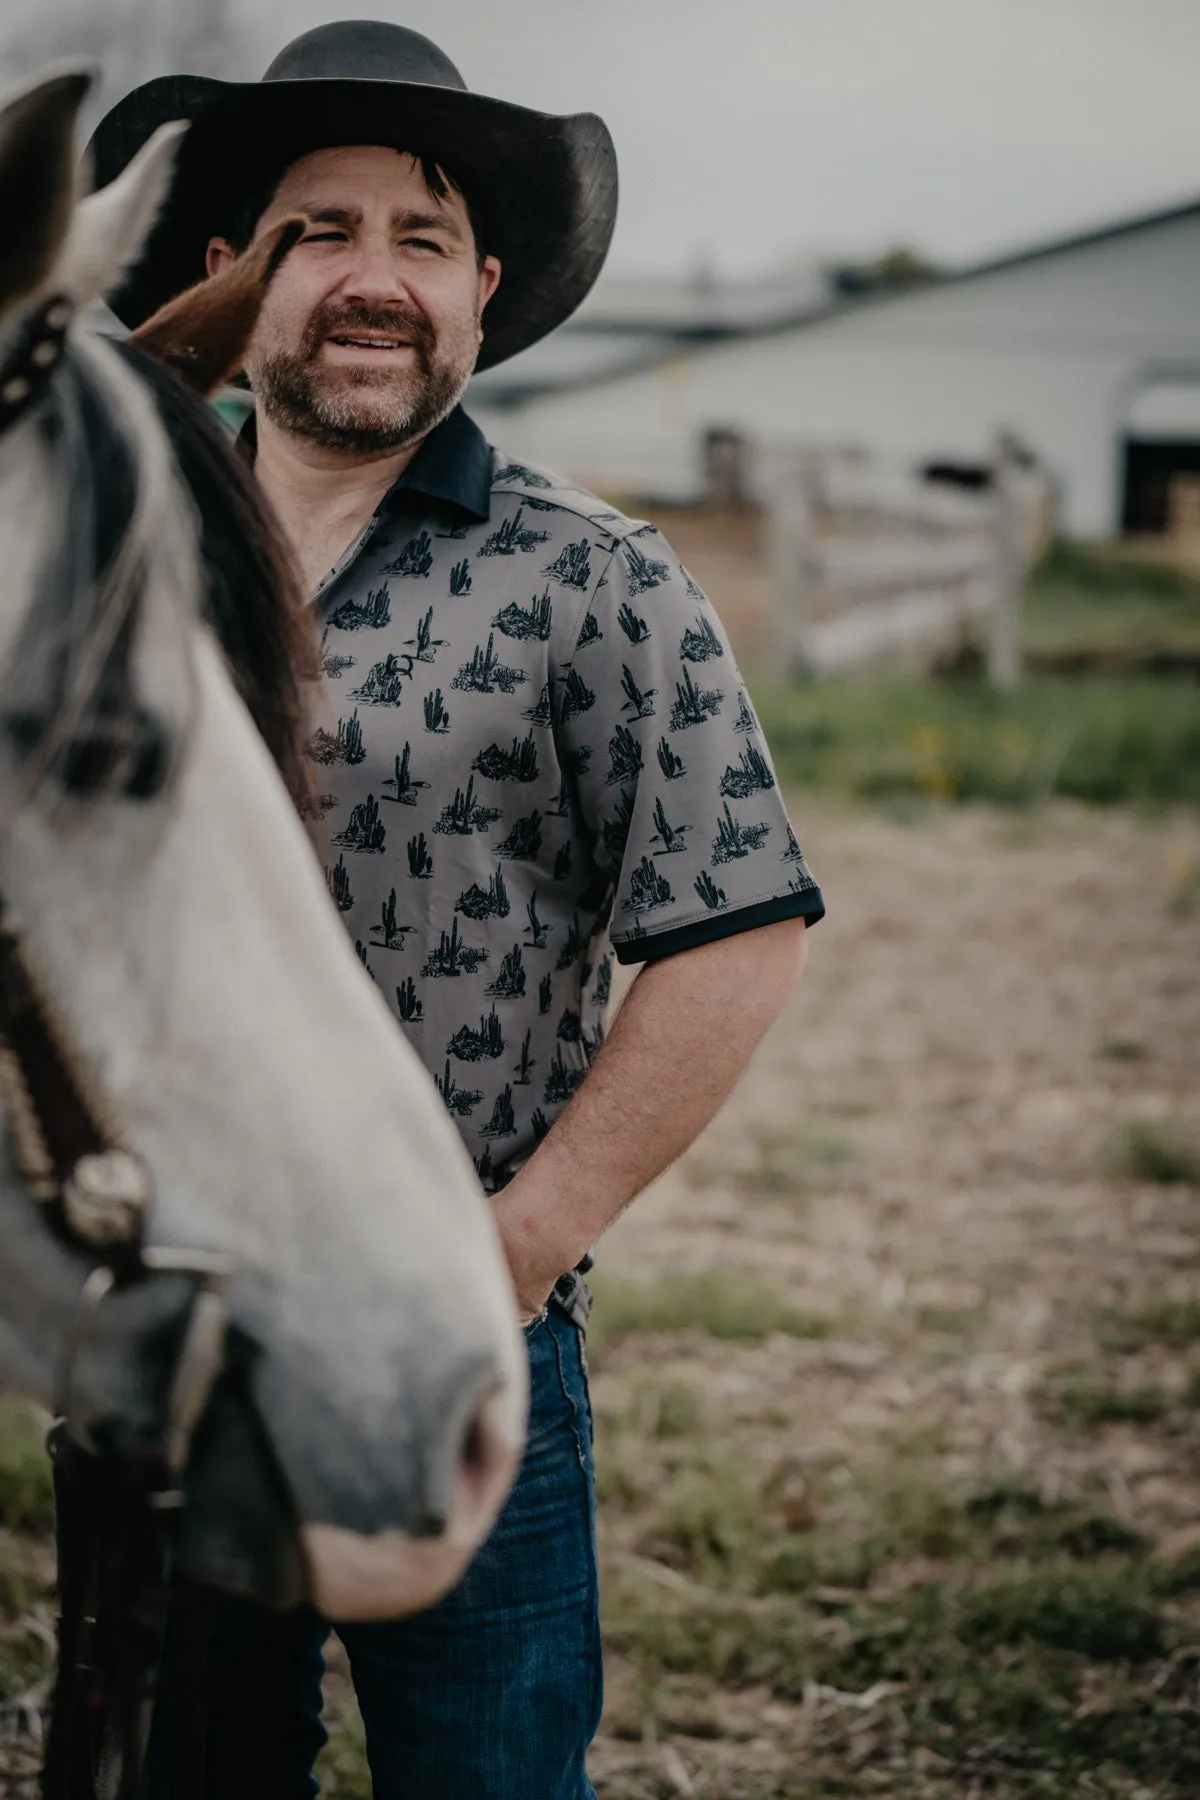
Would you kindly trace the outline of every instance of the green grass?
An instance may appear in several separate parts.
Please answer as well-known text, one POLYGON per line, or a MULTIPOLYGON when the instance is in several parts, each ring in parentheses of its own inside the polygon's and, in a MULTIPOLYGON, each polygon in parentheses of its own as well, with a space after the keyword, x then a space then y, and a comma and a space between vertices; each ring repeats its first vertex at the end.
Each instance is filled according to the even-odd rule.
MULTIPOLYGON (((649 1383, 622 1412, 599 1421, 599 1463, 610 1470, 600 1509, 605 1631, 610 1653, 631 1673, 632 1711, 620 1728, 635 1738, 654 1720, 686 1732, 705 1691, 764 1688, 780 1700, 798 1703, 814 1683, 857 1695, 878 1682, 894 1683, 908 1773, 942 1757, 950 1792, 967 1792, 981 1768, 991 1773, 981 1793, 1055 1796, 1144 1791, 1178 1800, 1200 1788, 1200 1738, 1189 1694, 1194 1665, 1170 1659, 1190 1638, 1177 1610, 1200 1585, 1200 1562, 1158 1563, 1145 1541, 1099 1499, 1047 1500, 1032 1486, 1006 1480, 966 1489, 947 1478, 937 1457, 899 1441, 874 1467, 856 1467, 853 1482, 835 1482, 833 1469, 807 1472, 818 1500, 809 1525, 795 1529, 781 1473, 737 1453, 737 1425, 709 1407, 706 1435, 656 1441, 646 1435, 649 1383)), ((817 1781, 812 1793, 874 1791, 870 1780, 847 1788, 817 1781)))
POLYGON ((758 1344, 774 1333, 803 1338, 825 1337, 830 1329, 830 1320, 793 1305, 781 1292, 748 1272, 735 1269, 672 1273, 655 1279, 637 1280, 609 1275, 601 1266, 588 1278, 596 1299, 589 1327, 589 1355, 597 1358, 634 1333, 703 1332, 719 1340, 758 1344))
POLYGON ((45 1446, 46 1419, 39 1410, 22 1401, 0 1401, 0 1524, 12 1531, 42 1533, 49 1531, 52 1519, 52 1495, 49 1460, 45 1446))
POLYGON ((1120 1128, 1109 1148, 1109 1156, 1115 1172, 1131 1180, 1163 1185, 1184 1184, 1200 1187, 1200 1152, 1181 1123, 1174 1120, 1158 1121, 1133 1121, 1120 1128))
POLYGON ((784 784, 824 787, 854 798, 880 802, 901 799, 991 802, 1018 806, 1056 795, 1093 803, 1200 801, 1200 685, 1189 679, 1028 678, 1014 694, 998 694, 976 678, 941 682, 843 680, 756 689, 755 700, 784 784))
MULTIPOLYGON (((1115 545, 1090 548, 1057 543, 1030 578, 1021 619, 1029 673, 1016 693, 998 696, 977 673, 925 682, 879 677, 757 688, 755 696, 780 772, 788 783, 821 785, 860 799, 984 800, 1018 806, 1053 794, 1098 803, 1200 801, 1200 578, 1115 545)), ((1177 911, 1193 909, 1200 877, 1185 869, 1174 900, 1177 911)))
POLYGON ((1087 1434, 1104 1425, 1120 1423, 1151 1424, 1171 1410, 1171 1398, 1158 1383, 1150 1381, 1130 1384, 1118 1379, 1109 1379, 1102 1372, 1060 1377, 1048 1383, 1042 1397, 1043 1412, 1064 1430, 1078 1434, 1087 1434))
POLYGON ((1155 667, 1188 664, 1194 669, 1200 656, 1200 577, 1116 545, 1089 548, 1060 542, 1051 548, 1031 577, 1025 596, 1022 620, 1025 649, 1034 667, 1133 673, 1155 667))
POLYGON ((1156 1299, 1141 1304, 1107 1307, 1099 1314, 1097 1339, 1103 1349, 1126 1354, 1135 1353, 1152 1345, 1165 1345, 1176 1350, 1185 1350, 1194 1344, 1200 1344, 1200 1300, 1156 1299))

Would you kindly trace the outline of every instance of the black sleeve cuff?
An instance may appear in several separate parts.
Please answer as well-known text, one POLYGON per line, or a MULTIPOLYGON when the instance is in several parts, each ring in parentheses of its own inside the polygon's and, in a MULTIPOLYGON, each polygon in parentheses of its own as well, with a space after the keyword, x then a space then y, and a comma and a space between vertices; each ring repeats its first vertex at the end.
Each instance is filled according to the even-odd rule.
POLYGON ((711 915, 675 929, 628 938, 613 944, 618 963, 629 964, 656 960, 730 936, 795 917, 804 917, 810 927, 825 917, 825 905, 819 888, 814 886, 798 893, 791 892, 751 906, 711 915))

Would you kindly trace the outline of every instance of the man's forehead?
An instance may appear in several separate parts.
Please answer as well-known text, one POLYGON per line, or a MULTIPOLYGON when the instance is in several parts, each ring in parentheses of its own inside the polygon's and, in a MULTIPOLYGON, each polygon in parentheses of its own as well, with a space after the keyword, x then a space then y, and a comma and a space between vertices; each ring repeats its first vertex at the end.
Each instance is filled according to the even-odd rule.
MULTIPOLYGON (((306 199, 321 202, 356 198, 367 192, 383 193, 398 200, 414 197, 430 198, 430 192, 419 160, 414 154, 378 144, 328 147, 308 153, 287 166, 274 196, 274 206, 293 204, 302 193, 306 199)), ((451 188, 439 203, 450 211, 458 197, 451 188)))

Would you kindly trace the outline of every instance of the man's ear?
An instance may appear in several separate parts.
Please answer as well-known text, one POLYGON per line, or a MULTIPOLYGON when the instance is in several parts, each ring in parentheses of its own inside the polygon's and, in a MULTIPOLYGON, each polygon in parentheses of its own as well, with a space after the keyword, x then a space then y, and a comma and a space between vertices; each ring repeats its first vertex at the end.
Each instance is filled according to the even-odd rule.
POLYGON ((479 304, 481 312, 495 292, 501 279, 502 267, 499 259, 489 254, 484 260, 479 270, 479 304))
POLYGON ((206 272, 210 278, 220 275, 236 260, 236 253, 228 240, 222 237, 212 237, 207 247, 205 260, 206 272))

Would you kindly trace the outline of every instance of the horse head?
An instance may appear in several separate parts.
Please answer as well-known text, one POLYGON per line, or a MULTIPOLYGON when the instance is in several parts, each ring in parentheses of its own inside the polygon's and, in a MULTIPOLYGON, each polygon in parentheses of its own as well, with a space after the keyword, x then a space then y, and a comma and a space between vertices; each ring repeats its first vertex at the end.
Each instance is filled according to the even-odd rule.
MULTIPOLYGON (((192 1574, 274 1601, 308 1597, 334 1617, 390 1616, 431 1602, 454 1581, 492 1523, 515 1468, 524 1421, 525 1361, 495 1227, 468 1158, 419 1061, 400 1036, 339 921, 292 798, 312 783, 302 751, 308 623, 266 512, 200 402, 88 328, 81 317, 135 259, 166 191, 180 128, 165 127, 107 190, 85 195, 76 166, 75 123, 88 75, 65 67, 24 86, 0 111, 0 192, 10 224, 0 263, 0 891, 20 916, 29 950, 79 1050, 156 1178, 148 1241, 162 1252, 200 1245, 232 1264, 230 1354, 189 1464, 182 1560, 192 1574)), ((8 1149, 0 1148, 0 1375, 48 1403, 88 1261, 48 1233, 8 1149)), ((98 1310, 72 1372, 71 1429, 134 1428, 152 1406, 186 1298, 183 1282, 168 1276, 114 1291, 98 1310)), ((236 366, 270 275, 296 233, 290 222, 217 283, 181 298, 142 330, 143 343, 204 390, 236 366)))

